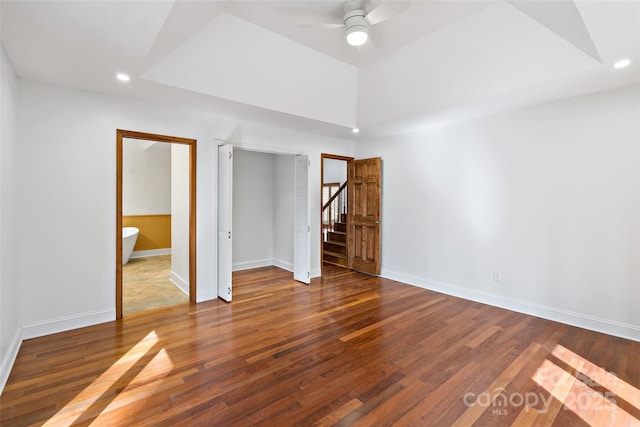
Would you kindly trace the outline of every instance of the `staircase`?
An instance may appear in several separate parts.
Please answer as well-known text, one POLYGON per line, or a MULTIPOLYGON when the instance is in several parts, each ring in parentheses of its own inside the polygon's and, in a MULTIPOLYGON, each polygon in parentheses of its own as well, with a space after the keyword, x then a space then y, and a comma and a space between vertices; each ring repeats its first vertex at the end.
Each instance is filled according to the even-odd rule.
POLYGON ((347 215, 346 210, 347 202, 346 181, 329 199, 323 206, 323 262, 325 262, 340 266, 347 267, 347 215))
POLYGON ((346 213, 342 213, 340 216, 340 221, 333 224, 333 231, 328 231, 324 233, 323 250, 323 262, 329 263, 345 267, 347 266, 347 234, 346 213))

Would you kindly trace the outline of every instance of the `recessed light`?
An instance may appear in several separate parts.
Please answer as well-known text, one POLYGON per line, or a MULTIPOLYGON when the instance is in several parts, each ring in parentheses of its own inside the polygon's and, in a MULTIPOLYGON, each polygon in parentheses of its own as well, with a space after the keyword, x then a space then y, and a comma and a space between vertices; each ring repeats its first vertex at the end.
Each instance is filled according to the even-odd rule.
POLYGON ((117 79, 121 81, 126 82, 130 81, 130 76, 126 74, 122 73, 118 73, 116 76, 117 79))
POLYGON ((627 67, 632 62, 628 59, 623 59, 618 61, 614 64, 614 68, 619 69, 627 67))
POLYGON ((358 134, 360 130, 357 128, 353 128, 352 131, 354 134, 358 134))

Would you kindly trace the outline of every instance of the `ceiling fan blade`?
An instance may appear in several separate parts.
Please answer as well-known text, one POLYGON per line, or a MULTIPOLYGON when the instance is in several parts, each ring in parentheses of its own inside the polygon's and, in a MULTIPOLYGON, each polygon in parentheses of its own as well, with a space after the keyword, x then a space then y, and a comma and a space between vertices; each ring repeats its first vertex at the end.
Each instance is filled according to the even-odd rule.
POLYGON ((317 23, 302 23, 297 25, 298 27, 303 28, 310 28, 331 29, 336 29, 343 28, 346 26, 343 24, 339 24, 317 23))
POLYGON ((410 7, 411 3, 410 1, 390 1, 377 7, 367 14, 364 19, 369 25, 373 25, 387 20, 391 18, 410 7))

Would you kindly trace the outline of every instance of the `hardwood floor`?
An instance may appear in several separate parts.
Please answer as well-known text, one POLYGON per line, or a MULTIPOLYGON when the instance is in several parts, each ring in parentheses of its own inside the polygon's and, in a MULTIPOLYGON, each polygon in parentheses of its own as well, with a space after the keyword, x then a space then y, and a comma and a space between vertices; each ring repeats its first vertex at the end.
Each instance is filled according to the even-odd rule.
POLYGON ((292 281, 291 273, 272 267, 234 273, 234 300, 230 305, 219 300, 193 305, 185 304, 129 315, 122 320, 25 341, 0 400, 0 425, 5 426, 40 425, 183 425, 194 426, 261 425, 274 426, 297 425, 417 426, 482 425, 640 426, 640 343, 634 342, 439 294, 385 279, 368 276, 325 265, 325 276, 308 286, 292 281))

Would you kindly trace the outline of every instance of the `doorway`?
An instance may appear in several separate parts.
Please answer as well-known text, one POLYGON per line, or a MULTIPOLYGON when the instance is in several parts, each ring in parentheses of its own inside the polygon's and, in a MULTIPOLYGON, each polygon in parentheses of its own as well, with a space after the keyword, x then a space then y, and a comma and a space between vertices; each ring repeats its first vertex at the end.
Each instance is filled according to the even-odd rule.
POLYGON ((294 280, 310 284, 310 269, 308 181, 308 155, 278 151, 267 151, 238 147, 228 144, 218 146, 218 297, 230 303, 233 297, 233 271, 273 265, 293 272, 294 280))
POLYGON ((347 226, 348 202, 347 179, 349 162, 354 159, 350 157, 321 153, 321 198, 320 202, 321 210, 321 259, 322 257, 321 268, 324 268, 325 263, 344 268, 348 268, 348 243, 349 231, 347 226))
MULTIPOLYGON (((196 140, 169 136, 122 130, 117 130, 116 135, 116 253, 116 319, 122 318, 123 312, 123 258, 129 258, 130 248, 122 248, 130 244, 123 245, 123 226, 129 226, 130 218, 123 217, 123 183, 124 143, 147 142, 147 149, 157 146, 156 151, 163 151, 170 150, 172 157, 185 159, 179 164, 187 164, 182 168, 183 182, 188 181, 188 188, 183 194, 181 206, 177 207, 177 216, 182 216, 189 227, 181 227, 183 245, 186 249, 187 256, 179 256, 175 262, 184 264, 185 275, 189 283, 176 283, 176 278, 172 268, 171 281, 186 292, 188 289, 188 300, 194 304, 196 294, 195 269, 196 249, 195 245, 196 183, 196 140)), ((157 222, 168 221, 162 215, 147 215, 146 221, 157 222)), ((147 188, 150 192, 154 187, 153 183, 149 183, 147 188)), ((156 191, 158 197, 162 196, 161 192, 156 191)), ((166 230, 167 226, 158 226, 166 230)), ((175 211, 172 205, 171 212, 175 211)))
POLYGON ((322 260, 321 267, 324 274, 324 263, 373 275, 379 275, 381 270, 381 243, 382 161, 380 157, 364 159, 358 159, 322 153, 321 158, 321 246, 322 260), (340 184, 346 170, 346 178, 344 183, 340 184), (336 173, 329 170, 336 167, 336 173))

